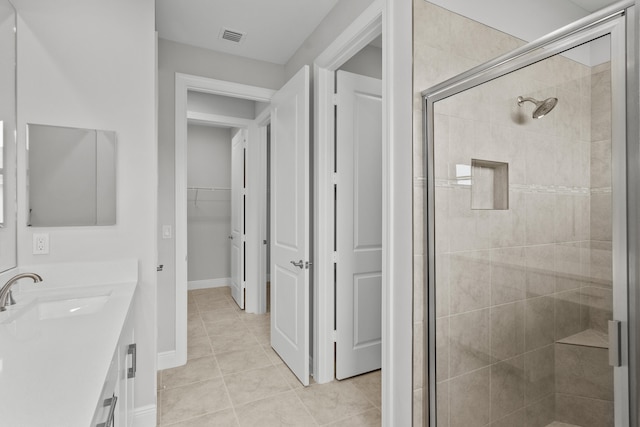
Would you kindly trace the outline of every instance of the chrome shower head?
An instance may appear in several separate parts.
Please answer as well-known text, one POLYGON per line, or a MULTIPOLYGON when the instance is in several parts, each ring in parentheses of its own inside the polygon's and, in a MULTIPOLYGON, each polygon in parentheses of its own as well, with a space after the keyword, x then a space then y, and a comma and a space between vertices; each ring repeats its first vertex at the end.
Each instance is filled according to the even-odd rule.
POLYGON ((524 98, 520 95, 517 99, 519 107, 520 106, 527 101, 534 103, 536 107, 532 114, 533 119, 538 119, 543 117, 547 114, 557 105, 558 99, 554 97, 548 98, 542 101, 537 100, 529 97, 524 98))

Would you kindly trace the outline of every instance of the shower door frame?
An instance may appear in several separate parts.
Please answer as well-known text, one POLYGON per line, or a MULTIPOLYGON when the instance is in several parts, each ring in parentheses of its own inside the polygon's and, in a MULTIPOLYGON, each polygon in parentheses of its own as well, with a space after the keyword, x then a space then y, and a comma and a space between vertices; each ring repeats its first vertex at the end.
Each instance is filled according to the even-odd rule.
POLYGON ((621 366, 614 369, 614 411, 616 427, 638 426, 638 388, 640 381, 637 359, 640 345, 640 206, 640 134, 638 121, 638 73, 637 18, 633 0, 623 0, 551 33, 544 37, 423 91, 424 164, 426 172, 424 229, 426 254, 425 261, 425 307, 428 324, 425 328, 425 364, 424 371, 426 388, 423 400, 424 425, 436 427, 436 385, 435 234, 434 117, 434 106, 436 102, 510 73, 607 34, 611 34, 612 158, 612 216, 613 319, 621 322, 621 366))

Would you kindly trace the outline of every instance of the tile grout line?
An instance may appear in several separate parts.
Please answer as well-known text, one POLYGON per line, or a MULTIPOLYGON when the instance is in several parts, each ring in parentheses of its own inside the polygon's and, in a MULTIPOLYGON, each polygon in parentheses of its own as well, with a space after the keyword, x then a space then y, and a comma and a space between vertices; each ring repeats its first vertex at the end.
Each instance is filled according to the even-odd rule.
POLYGON ((204 321, 199 312, 199 316, 205 330, 206 335, 211 349, 212 355, 215 361, 217 366, 220 373, 220 377, 222 380, 225 390, 226 396, 229 402, 231 410, 233 411, 234 417, 238 426, 240 425, 239 419, 237 414, 226 383, 225 377, 220 368, 220 365, 214 352, 212 343, 211 342, 211 338, 204 323, 204 321))
POLYGON ((320 424, 313 415, 310 411, 306 404, 302 400, 299 395, 298 390, 301 390, 299 389, 295 389, 297 390, 293 390, 293 392, 296 397, 313 422, 314 422, 316 426, 320 426, 320 424))

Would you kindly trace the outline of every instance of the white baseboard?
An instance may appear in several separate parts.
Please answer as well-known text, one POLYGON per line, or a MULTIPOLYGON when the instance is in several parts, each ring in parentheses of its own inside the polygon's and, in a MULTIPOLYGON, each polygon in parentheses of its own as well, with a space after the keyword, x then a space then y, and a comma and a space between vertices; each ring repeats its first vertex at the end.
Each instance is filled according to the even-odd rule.
POLYGON ((231 282, 231 278, 219 278, 217 279, 211 279, 192 281, 188 281, 188 290, 201 289, 214 288, 219 287, 230 286, 231 282))
POLYGON ((156 405, 152 405, 142 406, 144 407, 135 408, 134 412, 133 421, 133 426, 138 427, 155 427, 157 424, 157 410, 156 405))
POLYGON ((157 369, 162 370, 172 368, 179 366, 176 361, 176 350, 172 350, 158 353, 157 360, 157 369))

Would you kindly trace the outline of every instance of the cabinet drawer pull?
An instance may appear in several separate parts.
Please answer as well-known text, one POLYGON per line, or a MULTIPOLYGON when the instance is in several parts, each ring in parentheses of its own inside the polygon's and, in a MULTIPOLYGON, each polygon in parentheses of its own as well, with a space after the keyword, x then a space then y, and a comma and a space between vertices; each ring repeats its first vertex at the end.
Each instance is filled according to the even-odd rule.
POLYGON ((127 354, 133 355, 132 356, 132 366, 128 369, 127 373, 127 377, 128 379, 133 378, 135 378, 137 366, 137 360, 136 356, 137 352, 137 347, 135 343, 128 345, 127 354))
POLYGON ((101 423, 96 425, 96 427, 112 427, 114 422, 115 409, 117 403, 118 397, 114 394, 111 398, 105 399, 104 403, 104 407, 110 406, 110 407, 107 419, 105 423, 101 423))

